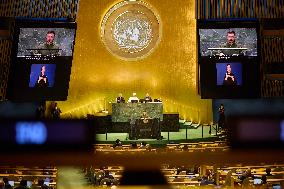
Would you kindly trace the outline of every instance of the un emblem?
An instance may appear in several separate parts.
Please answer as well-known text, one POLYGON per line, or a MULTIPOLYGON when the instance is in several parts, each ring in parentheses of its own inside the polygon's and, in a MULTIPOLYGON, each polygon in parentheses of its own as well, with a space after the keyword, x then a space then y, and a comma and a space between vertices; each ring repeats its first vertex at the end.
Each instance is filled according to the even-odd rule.
POLYGON ((114 55, 119 58, 127 60, 135 60, 143 58, 149 55, 157 45, 160 39, 161 35, 161 23, 158 16, 153 12, 149 5, 143 2, 139 1, 124 1, 113 6, 107 13, 104 17, 101 27, 101 36, 104 43, 109 51, 114 55))

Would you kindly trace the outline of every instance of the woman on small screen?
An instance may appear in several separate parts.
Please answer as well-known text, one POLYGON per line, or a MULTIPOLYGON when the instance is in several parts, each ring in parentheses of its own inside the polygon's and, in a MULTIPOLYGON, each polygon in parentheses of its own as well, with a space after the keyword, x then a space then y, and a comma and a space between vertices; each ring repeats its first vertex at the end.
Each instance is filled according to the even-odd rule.
POLYGON ((35 86, 40 88, 44 88, 49 86, 48 78, 46 74, 45 75, 46 67, 44 66, 41 67, 41 71, 40 75, 39 75, 36 83, 35 86))
POLYGON ((232 69, 230 64, 227 64, 226 69, 226 71, 225 76, 223 81, 223 85, 237 85, 237 81, 234 74, 232 73, 232 69))

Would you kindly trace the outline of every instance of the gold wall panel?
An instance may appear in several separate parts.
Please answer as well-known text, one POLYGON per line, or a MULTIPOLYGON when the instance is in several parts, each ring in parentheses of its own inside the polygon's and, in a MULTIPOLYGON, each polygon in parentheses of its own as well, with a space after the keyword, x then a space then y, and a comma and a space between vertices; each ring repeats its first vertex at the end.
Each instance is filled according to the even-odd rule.
POLYGON ((114 0, 80 0, 80 8, 77 17, 77 30, 72 70, 69 88, 69 95, 67 101, 58 103, 63 112, 62 116, 69 117, 85 117, 88 113, 93 114, 109 108, 109 102, 113 102, 120 91, 127 99, 135 91, 139 98, 143 98, 146 92, 149 92, 152 98, 162 98, 164 105, 164 112, 179 112, 181 118, 198 122, 208 122, 212 121, 212 104, 211 100, 202 100, 197 93, 197 69, 196 34, 195 5, 195 0, 190 0, 186 1, 182 0, 162 0, 145 0, 145 2, 155 8, 163 24, 160 44, 156 47, 152 54, 143 59, 135 61, 127 61, 119 59, 109 53, 100 38, 100 27, 103 18, 108 9, 120 1, 114 0))

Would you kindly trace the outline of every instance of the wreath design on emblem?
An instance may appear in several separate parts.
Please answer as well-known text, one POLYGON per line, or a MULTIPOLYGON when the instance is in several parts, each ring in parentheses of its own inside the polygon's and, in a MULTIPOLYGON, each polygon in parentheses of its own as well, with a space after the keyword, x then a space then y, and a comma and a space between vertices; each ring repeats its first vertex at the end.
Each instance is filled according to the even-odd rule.
POLYGON ((121 59, 128 60, 135 60, 143 58, 151 54, 160 41, 161 35, 161 22, 158 15, 153 7, 146 3, 142 1, 136 0, 138 1, 123 1, 116 4, 107 11, 103 18, 101 25, 101 38, 108 51, 117 57, 121 59))
POLYGON ((130 15, 133 15, 129 13, 125 15, 120 17, 115 21, 113 29, 113 38, 116 43, 119 47, 119 48, 129 52, 136 52, 142 50, 146 47, 148 46, 152 39, 152 29, 151 24, 148 20, 141 18, 137 17, 139 16, 134 17, 130 15))

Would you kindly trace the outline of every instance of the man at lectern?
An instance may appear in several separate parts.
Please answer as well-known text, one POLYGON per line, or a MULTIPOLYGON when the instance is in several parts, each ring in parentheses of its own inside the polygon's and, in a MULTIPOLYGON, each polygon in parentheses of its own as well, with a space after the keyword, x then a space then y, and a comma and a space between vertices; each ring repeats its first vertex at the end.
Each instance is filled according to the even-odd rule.
POLYGON ((116 102, 119 103, 125 103, 125 100, 123 96, 122 97, 122 93, 119 93, 117 99, 116 97, 116 102))
POLYGON ((135 91, 132 96, 129 98, 128 102, 136 103, 139 102, 138 96, 137 98, 135 91))
POLYGON ((150 121, 148 121, 150 118, 148 115, 146 111, 143 111, 142 115, 141 116, 142 121, 143 119, 143 123, 147 123, 150 121))
POLYGON ((145 95, 144 100, 146 102, 152 102, 152 98, 150 97, 149 93, 146 93, 146 97, 145 95))

